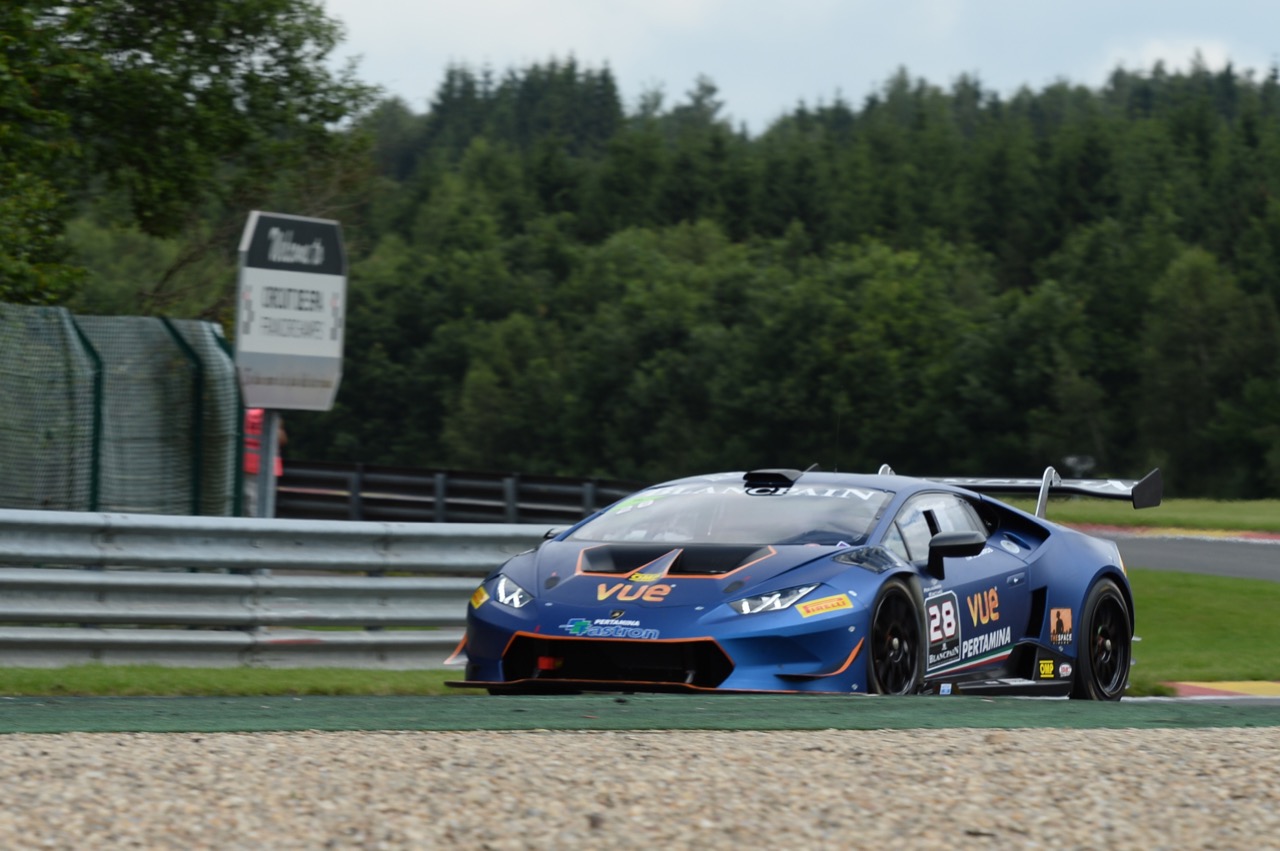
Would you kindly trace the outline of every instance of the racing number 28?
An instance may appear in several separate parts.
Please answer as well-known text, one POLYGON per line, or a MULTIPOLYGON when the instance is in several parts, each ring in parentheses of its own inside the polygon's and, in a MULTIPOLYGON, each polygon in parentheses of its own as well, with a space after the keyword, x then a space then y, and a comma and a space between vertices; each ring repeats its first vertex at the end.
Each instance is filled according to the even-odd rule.
POLYGON ((929 602, 927 609, 929 621, 929 637, 931 642, 940 642, 955 638, 958 632, 958 624, 955 597, 951 594, 929 602))

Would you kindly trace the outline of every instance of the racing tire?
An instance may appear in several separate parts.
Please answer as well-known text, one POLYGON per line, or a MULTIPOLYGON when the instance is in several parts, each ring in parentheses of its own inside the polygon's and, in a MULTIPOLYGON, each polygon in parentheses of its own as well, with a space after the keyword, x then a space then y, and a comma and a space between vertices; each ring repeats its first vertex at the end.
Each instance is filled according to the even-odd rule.
POLYGON ((1132 655, 1132 622, 1126 600, 1112 579, 1102 579, 1091 587, 1084 604, 1079 624, 1080 633, 1075 674, 1072 684, 1071 698, 1111 701, 1120 700, 1127 686, 1132 655))
POLYGON ((922 594, 917 586, 896 578, 886 581, 878 593, 872 608, 870 643, 870 659, 868 665, 868 694, 903 695, 914 694, 921 690, 927 659, 922 594))

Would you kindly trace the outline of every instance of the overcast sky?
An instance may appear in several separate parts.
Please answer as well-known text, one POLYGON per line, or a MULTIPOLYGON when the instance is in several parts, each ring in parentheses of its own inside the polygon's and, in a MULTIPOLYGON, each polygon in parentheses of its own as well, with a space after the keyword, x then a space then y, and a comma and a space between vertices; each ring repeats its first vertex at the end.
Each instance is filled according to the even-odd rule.
POLYGON ((323 0, 328 14, 344 23, 348 37, 338 56, 360 56, 360 78, 404 99, 415 112, 425 112, 449 64, 499 72, 572 57, 584 68, 611 68, 630 113, 644 91, 662 90, 667 108, 682 101, 701 74, 717 85, 725 116, 759 134, 772 120, 801 104, 829 103, 840 95, 856 107, 900 68, 946 89, 962 73, 978 77, 986 88, 1008 95, 1025 85, 1037 90, 1060 79, 1097 88, 1116 66, 1147 72, 1158 59, 1172 69, 1186 69, 1198 51, 1206 65, 1216 70, 1229 61, 1240 72, 1253 68, 1260 77, 1280 58, 1280 3, 1275 0, 780 0, 323 0))

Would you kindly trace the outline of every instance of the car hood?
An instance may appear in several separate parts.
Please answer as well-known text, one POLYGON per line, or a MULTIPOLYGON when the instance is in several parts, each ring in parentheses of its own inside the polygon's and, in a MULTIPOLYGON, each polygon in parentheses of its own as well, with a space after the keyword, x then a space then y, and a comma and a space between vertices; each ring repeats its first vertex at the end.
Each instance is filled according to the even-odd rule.
POLYGON ((606 605, 617 602, 640 605, 702 605, 720 602, 757 591, 770 591, 810 582, 817 582, 848 567, 834 563, 830 557, 844 548, 831 546, 709 545, 594 543, 549 541, 535 551, 512 560, 502 571, 543 602, 606 605))

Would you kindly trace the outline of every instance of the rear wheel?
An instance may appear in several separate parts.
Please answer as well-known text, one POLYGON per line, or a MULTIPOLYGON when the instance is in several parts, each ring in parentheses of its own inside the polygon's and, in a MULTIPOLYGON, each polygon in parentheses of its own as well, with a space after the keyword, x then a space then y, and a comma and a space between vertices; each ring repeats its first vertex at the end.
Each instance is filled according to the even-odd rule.
POLYGON ((1118 701, 1121 697, 1127 684, 1131 659, 1132 623, 1128 607, 1122 594, 1113 579, 1102 579, 1090 589, 1081 613, 1077 663, 1071 696, 1080 699, 1118 701))
POLYGON ((923 680, 926 648, 924 641, 923 607, 919 592, 900 579, 890 579, 882 587, 873 606, 868 691, 873 694, 904 695, 919 692, 923 680))

